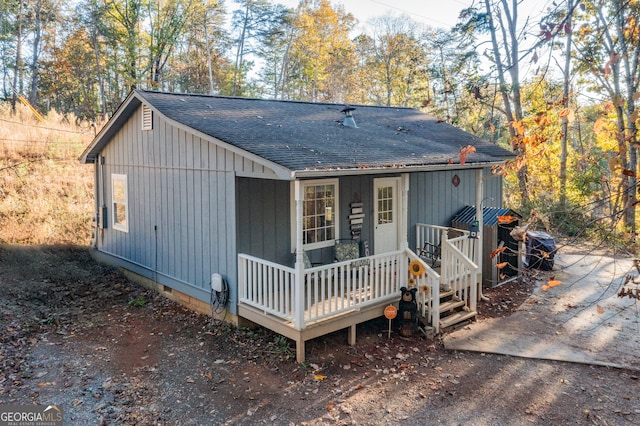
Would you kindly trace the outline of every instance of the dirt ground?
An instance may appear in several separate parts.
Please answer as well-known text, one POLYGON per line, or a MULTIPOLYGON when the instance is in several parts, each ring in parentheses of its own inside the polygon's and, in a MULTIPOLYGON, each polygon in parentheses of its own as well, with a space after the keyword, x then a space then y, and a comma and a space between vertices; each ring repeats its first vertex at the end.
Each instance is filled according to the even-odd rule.
MULTIPOLYGON (((115 270, 95 263, 86 248, 0 246, 0 404, 56 404, 64 409, 65 424, 106 424, 169 425, 208 424, 409 425, 417 424, 530 425, 640 425, 640 373, 635 371, 480 353, 446 351, 438 339, 387 337, 387 320, 374 320, 359 326, 357 346, 348 347, 346 330, 307 342, 307 362, 296 364, 293 343, 268 331, 231 328, 191 312, 126 280, 115 270)), ((511 314, 530 295, 536 283, 530 280, 484 291, 492 300, 480 304, 479 320, 511 314)))

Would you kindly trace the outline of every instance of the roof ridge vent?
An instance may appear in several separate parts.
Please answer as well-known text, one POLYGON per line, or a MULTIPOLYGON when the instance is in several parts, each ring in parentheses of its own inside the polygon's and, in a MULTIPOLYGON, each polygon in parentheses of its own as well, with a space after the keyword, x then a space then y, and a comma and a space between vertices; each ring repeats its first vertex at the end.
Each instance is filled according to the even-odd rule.
POLYGON ((347 127, 358 128, 358 127, 352 114, 352 112, 356 110, 356 108, 347 105, 340 111, 345 114, 345 117, 343 121, 343 125, 347 127))

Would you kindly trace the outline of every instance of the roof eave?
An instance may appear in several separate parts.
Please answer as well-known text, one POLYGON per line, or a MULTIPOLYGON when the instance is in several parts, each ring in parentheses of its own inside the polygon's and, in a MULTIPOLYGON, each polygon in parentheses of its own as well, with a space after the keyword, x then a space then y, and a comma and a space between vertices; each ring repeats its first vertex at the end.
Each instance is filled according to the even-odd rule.
POLYGON ((504 164, 504 161, 495 161, 491 162, 480 162, 460 164, 444 164, 422 165, 383 167, 372 167, 350 168, 330 169, 302 170, 292 171, 291 176, 294 179, 298 179, 355 175, 395 173, 424 172, 444 171, 449 170, 480 169, 504 164))
POLYGON ((96 136, 90 144, 79 157, 80 163, 90 164, 95 162, 96 157, 103 148, 109 141, 118 128, 118 126, 123 120, 127 120, 133 113, 142 101, 137 94, 137 90, 133 90, 120 105, 114 114, 96 136))

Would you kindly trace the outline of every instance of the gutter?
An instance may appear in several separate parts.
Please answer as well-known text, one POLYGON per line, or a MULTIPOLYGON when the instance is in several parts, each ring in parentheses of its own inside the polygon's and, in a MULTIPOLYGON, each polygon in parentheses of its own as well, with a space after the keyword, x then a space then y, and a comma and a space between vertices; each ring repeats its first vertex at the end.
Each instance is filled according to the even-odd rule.
POLYGON ((459 163, 449 164, 421 165, 417 166, 387 167, 354 168, 344 169, 334 169, 300 170, 291 172, 291 180, 306 178, 313 178, 339 176, 352 175, 365 175, 372 174, 395 173, 427 172, 438 171, 463 170, 483 169, 491 166, 505 164, 501 161, 492 162, 468 163, 461 165, 459 163))

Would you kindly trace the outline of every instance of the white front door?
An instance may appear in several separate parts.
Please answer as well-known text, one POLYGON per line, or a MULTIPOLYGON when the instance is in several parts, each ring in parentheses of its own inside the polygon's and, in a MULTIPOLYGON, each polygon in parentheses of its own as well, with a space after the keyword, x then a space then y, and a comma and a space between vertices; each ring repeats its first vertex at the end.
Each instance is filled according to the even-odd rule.
POLYGON ((399 192, 400 184, 400 177, 393 177, 391 178, 384 178, 374 179, 374 248, 374 253, 378 254, 390 251, 396 251, 399 247, 399 210, 400 196, 399 192))

